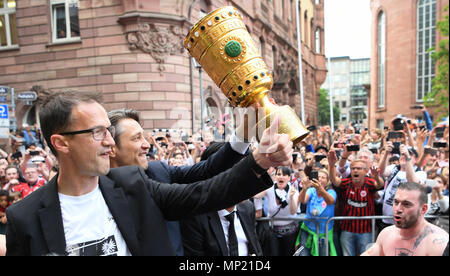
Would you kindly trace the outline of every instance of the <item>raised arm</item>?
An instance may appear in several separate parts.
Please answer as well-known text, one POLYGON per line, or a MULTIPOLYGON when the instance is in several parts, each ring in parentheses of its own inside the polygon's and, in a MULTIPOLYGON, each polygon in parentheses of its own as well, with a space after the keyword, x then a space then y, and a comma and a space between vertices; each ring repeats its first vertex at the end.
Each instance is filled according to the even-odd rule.
POLYGON ((335 152, 334 149, 331 149, 328 153, 328 161, 329 165, 328 169, 330 178, 330 181, 337 187, 339 187, 341 183, 341 181, 340 177, 337 177, 336 172, 336 167, 335 165, 337 161, 337 157, 335 152))

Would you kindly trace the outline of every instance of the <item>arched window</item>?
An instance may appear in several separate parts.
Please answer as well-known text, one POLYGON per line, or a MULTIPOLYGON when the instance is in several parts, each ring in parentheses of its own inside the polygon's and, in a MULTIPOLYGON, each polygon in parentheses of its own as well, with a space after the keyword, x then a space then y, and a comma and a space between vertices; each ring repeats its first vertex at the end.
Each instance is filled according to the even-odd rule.
POLYGON ((272 71, 275 71, 277 66, 276 67, 277 63, 277 59, 276 61, 277 55, 277 51, 275 46, 272 46, 272 71))
POLYGON ((416 101, 423 101, 423 97, 429 92, 431 91, 431 81, 435 74, 435 65, 430 55, 431 53, 426 51, 436 45, 436 0, 419 0, 417 8, 417 74, 416 97, 416 101))
POLYGON ((304 13, 304 42, 308 47, 309 45, 309 39, 308 26, 309 24, 307 12, 306 10, 304 13))
POLYGON ((386 51, 386 34, 385 13, 381 11, 378 16, 378 33, 377 42, 378 40, 377 46, 378 58, 377 62, 378 66, 378 80, 377 84, 378 92, 378 108, 383 108, 385 105, 385 65, 386 57, 385 59, 386 51))
POLYGON ((261 37, 259 39, 260 44, 259 42, 259 49, 260 53, 264 60, 265 56, 265 50, 264 39, 265 38, 261 37))
POLYGON ((315 53, 320 54, 321 52, 321 32, 320 28, 316 28, 315 33, 315 53))

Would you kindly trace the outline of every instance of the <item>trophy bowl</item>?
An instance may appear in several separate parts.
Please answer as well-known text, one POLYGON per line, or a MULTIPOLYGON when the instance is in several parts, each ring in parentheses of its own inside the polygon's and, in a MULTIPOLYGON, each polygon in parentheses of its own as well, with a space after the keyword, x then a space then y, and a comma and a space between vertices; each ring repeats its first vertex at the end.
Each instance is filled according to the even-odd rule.
MULTIPOLYGON (((255 45, 242 20, 242 16, 238 10, 231 6, 225 6, 209 13, 193 26, 184 40, 184 46, 206 72, 227 98, 231 106, 246 108, 252 106, 262 107, 264 111, 263 115, 257 115, 257 122, 255 127, 259 130, 263 130, 268 127, 277 115, 281 117, 281 124, 279 128, 279 133, 287 133, 294 145, 306 137, 309 132, 290 106, 278 106, 269 101, 268 95, 273 85, 273 77, 262 57, 260 51, 255 45)), ((255 137, 259 140, 261 132, 257 131, 255 137)))

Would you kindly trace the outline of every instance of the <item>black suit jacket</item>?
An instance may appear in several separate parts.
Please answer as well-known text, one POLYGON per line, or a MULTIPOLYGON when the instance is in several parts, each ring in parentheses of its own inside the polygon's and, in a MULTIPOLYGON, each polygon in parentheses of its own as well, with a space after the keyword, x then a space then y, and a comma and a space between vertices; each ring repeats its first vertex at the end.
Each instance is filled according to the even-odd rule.
MULTIPOLYGON (((183 239, 183 243, 186 256, 228 256, 228 250, 222 225, 217 211, 211 212, 180 221, 181 228, 183 239)), ((256 233, 255 218, 255 210, 253 204, 247 200, 237 205, 237 213, 245 234, 248 241, 248 251, 249 255, 262 256, 262 250, 256 233)))
MULTIPOLYGON (((145 171, 148 177, 159 182, 170 183, 181 183, 186 184, 210 178, 228 169, 241 160, 245 156, 238 153, 232 149, 231 145, 227 142, 214 154, 206 160, 197 163, 191 166, 170 166, 163 162, 159 161, 152 161, 148 163, 148 167, 145 171)), ((184 255, 182 239, 178 221, 167 221, 167 226, 171 242, 177 255, 180 256, 184 255)))
MULTIPOLYGON (((248 155, 231 169, 207 180, 189 184, 165 184, 149 179, 140 167, 130 166, 111 169, 107 176, 99 176, 99 186, 107 204, 132 255, 174 255, 174 251, 170 243, 164 219, 176 220, 214 210, 218 210, 231 206, 264 190, 273 185, 269 176, 265 173, 258 178, 253 171, 260 169, 252 155, 248 155)), ((57 177, 54 177, 49 183, 22 200, 14 204, 7 209, 7 230, 6 237, 7 255, 44 255, 52 253, 65 255, 66 244, 57 187, 57 177)))

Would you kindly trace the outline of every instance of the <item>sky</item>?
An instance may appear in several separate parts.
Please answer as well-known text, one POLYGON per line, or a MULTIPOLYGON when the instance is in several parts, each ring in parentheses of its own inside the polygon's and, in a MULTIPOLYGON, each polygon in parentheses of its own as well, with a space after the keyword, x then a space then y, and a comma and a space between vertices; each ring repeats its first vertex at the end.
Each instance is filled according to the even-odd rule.
POLYGON ((324 12, 325 16, 325 51, 326 57, 348 56, 353 59, 360 58, 370 58, 370 33, 371 29, 370 25, 371 21, 370 0, 325 0, 324 4, 325 8, 324 12))

